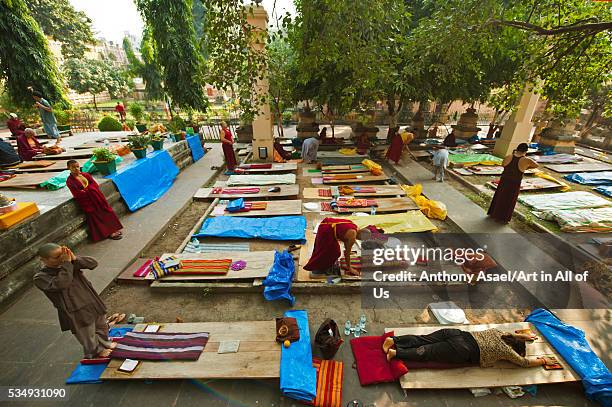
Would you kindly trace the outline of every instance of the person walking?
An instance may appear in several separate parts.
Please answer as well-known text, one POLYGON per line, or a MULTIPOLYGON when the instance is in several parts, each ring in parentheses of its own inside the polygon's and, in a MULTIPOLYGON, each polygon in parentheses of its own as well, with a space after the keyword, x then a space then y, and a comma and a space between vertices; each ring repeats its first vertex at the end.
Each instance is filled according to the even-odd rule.
POLYGON ((34 107, 38 108, 45 132, 50 138, 56 139, 60 139, 60 134, 57 126, 57 122, 55 117, 53 111, 51 104, 45 99, 41 93, 37 91, 33 91, 32 96, 35 101, 34 107))

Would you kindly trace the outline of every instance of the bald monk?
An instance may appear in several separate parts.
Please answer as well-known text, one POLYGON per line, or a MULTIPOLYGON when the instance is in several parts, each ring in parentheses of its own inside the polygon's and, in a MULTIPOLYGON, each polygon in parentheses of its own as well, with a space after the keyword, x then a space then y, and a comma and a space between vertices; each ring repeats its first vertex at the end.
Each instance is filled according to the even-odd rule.
POLYGON ((367 240, 371 233, 368 228, 360 229, 352 222, 346 219, 330 218, 325 218, 318 227, 312 255, 304 268, 309 271, 312 278, 320 278, 339 273, 335 272, 334 267, 341 255, 340 240, 343 244, 345 261, 348 267, 347 274, 357 276, 360 272, 351 266, 351 249, 357 240, 367 240))
POLYGON ((40 272, 34 275, 34 285, 44 293, 51 301, 57 310, 61 329, 63 331, 70 330, 83 347, 84 358, 89 359, 110 356, 111 351, 116 345, 107 337, 109 329, 105 315, 106 307, 92 285, 83 274, 82 269, 92 270, 99 265, 93 257, 76 256, 69 248, 52 243, 46 243, 39 248, 38 253, 44 265, 40 272))
POLYGON ((395 134, 392 139, 391 144, 387 151, 386 156, 387 159, 394 161, 397 166, 404 150, 405 148, 412 156, 412 154, 408 148, 408 144, 414 140, 414 134, 405 129, 395 134))

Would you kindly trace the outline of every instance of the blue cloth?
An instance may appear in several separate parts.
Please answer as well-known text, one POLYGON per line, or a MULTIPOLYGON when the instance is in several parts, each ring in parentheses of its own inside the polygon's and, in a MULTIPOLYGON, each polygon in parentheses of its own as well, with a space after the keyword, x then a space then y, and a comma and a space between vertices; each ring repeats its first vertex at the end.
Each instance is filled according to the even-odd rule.
POLYGON ((284 316, 288 318, 295 318, 299 327, 300 337, 298 341, 292 343, 288 348, 282 347, 281 351, 280 374, 280 388, 282 393, 287 396, 296 400, 311 401, 316 397, 316 370, 312 365, 312 357, 310 337, 307 312, 304 310, 290 310, 285 312, 284 316))
POLYGON ((149 153, 146 158, 137 160, 128 165, 121 168, 115 173, 104 177, 111 179, 114 183, 125 201, 129 209, 133 212, 149 204, 154 202, 164 195, 171 187, 175 178, 179 174, 179 170, 169 154, 166 150, 162 150, 149 153))
POLYGON ((240 198, 231 201, 227 204, 226 209, 229 212, 233 212, 238 211, 245 208, 245 205, 244 198, 240 198))
POLYGON ((295 264, 293 256, 286 250, 281 253, 276 250, 274 262, 267 277, 263 282, 264 290, 264 297, 269 301, 282 299, 286 299, 292 307, 295 302, 295 297, 291 295, 290 291, 295 270, 295 264))
POLYGON ((194 162, 198 161, 200 159, 204 156, 205 152, 201 143, 200 139, 198 135, 193 135, 195 136, 186 137, 187 142, 191 150, 192 158, 194 162))
POLYGON ((600 172, 587 172, 575 173, 564 176, 566 180, 585 185, 604 185, 608 186, 612 185, 612 171, 604 171, 600 172))
POLYGON ((605 365, 591 349, 586 339, 583 331, 561 321, 549 311, 541 308, 533 311, 525 320, 532 323, 545 338, 582 379, 583 386, 587 397, 605 406, 612 406, 612 375, 605 365))
POLYGON ((123 337, 127 332, 131 332, 133 329, 133 327, 114 327, 116 328, 111 328, 110 327, 108 336, 111 337, 123 337))
POLYGON ((210 217, 205 220, 199 232, 193 235, 195 237, 231 237, 251 239, 252 238, 259 238, 269 240, 288 240, 305 241, 306 220, 304 216, 281 216, 261 218, 251 217, 244 217, 218 216, 216 217, 210 217))
POLYGON ((596 188, 595 187, 595 191, 605 195, 609 197, 612 197, 612 186, 601 186, 596 188))
POLYGON ((72 373, 66 380, 66 384, 90 384, 103 383, 99 378, 108 365, 104 363, 100 364, 92 364, 84 365, 79 363, 72 373))

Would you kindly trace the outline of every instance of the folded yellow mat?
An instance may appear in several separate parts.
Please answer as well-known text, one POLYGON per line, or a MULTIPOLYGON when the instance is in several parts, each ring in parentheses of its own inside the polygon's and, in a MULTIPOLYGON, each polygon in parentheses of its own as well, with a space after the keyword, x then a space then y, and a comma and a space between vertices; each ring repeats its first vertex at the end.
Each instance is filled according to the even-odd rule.
POLYGON ((406 232, 413 232, 436 231, 437 227, 419 210, 414 210, 403 213, 387 214, 383 214, 367 216, 347 216, 342 218, 351 220, 358 228, 362 228, 372 224, 383 229, 387 234, 406 232))
POLYGON ((9 228, 31 216, 38 214, 39 210, 36 204, 32 202, 17 202, 17 210, 0 215, 0 230, 4 230, 9 228))

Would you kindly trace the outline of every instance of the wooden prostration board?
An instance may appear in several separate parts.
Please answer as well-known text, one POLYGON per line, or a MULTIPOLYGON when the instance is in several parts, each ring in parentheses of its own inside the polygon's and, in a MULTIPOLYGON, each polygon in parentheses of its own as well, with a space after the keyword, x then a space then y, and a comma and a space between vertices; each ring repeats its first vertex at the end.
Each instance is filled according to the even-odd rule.
MULTIPOLYGON (((406 196, 405 191, 401 189, 398 185, 377 185, 373 186, 363 185, 357 185, 353 187, 373 187, 375 190, 375 192, 357 192, 352 196, 359 197, 391 196, 401 195, 399 196, 406 196)), ((318 192, 320 188, 321 189, 330 190, 330 187, 323 187, 319 188, 303 188, 303 199, 321 199, 325 200, 330 198, 328 197, 321 197, 318 192)))
POLYGON ((359 164, 353 165, 340 165, 322 166, 321 170, 323 174, 331 174, 352 173, 369 172, 369 170, 366 166, 359 164))
MULTIPOLYGON (((565 186, 558 182, 554 182, 547 179, 539 178, 535 178, 522 178, 521 184, 520 191, 533 191, 558 188, 565 186)), ((498 188, 496 184, 492 182, 487 182, 486 186, 487 185, 494 189, 498 188)))
MULTIPOLYGON (((280 360, 281 352, 280 345, 275 342, 276 330, 275 321, 207 322, 191 323, 174 323, 162 324, 160 332, 178 332, 182 333, 199 332, 208 332, 210 336, 204 350, 197 361, 141 361, 137 369, 130 374, 121 373, 117 369, 123 363, 123 359, 112 359, 100 377, 103 380, 186 379, 261 379, 278 378, 280 374, 280 360), (240 340, 239 352, 221 354, 217 353, 221 341, 240 340)), ((143 331, 146 325, 138 324, 133 331, 143 331)))
MULTIPOLYGON (((67 169, 67 160, 60 161, 53 161, 51 165, 43 167, 27 167, 15 169, 17 173, 39 173, 44 172, 63 171, 67 169)), ((88 159, 79 159, 78 162, 81 167, 88 159)), ((31 163, 44 162, 48 162, 46 161, 34 161, 31 163)))
POLYGON ((47 160, 41 160, 37 161, 28 161, 22 162, 17 165, 8 168, 8 169, 13 170, 29 169, 38 168, 44 168, 52 165, 55 164, 55 161, 47 160))
POLYGON ((297 163, 272 163, 271 168, 267 169, 259 169, 261 168, 251 169, 238 167, 238 169, 242 170, 245 174, 254 173, 281 172, 289 172, 297 170, 297 163))
MULTIPOLYGON (((211 194, 213 188, 200 188, 196 193, 193 198, 197 200, 215 199, 216 198, 225 199, 246 198, 244 199, 253 198, 270 198, 298 196, 299 194, 299 187, 296 183, 291 185, 277 185, 261 186, 259 193, 251 194, 211 194), (269 189, 274 187, 280 187, 280 192, 268 192, 269 189)), ((235 187, 227 187, 225 183, 221 181, 217 181, 214 186, 216 187, 237 188, 235 187)), ((243 189, 248 187, 239 187, 243 189)))
POLYGON ((593 162, 591 163, 562 164, 553 164, 545 165, 545 167, 559 173, 589 172, 602 171, 608 171, 612 170, 612 165, 605 163, 599 163, 593 162))
POLYGON ((376 176, 372 175, 357 175, 358 178, 349 179, 327 180, 323 179, 323 184, 341 184, 354 183, 375 182, 383 182, 389 180, 389 177, 385 175, 376 176))
MULTIPOLYGON (((376 208, 376 213, 389 212, 400 212, 410 210, 417 210, 420 208, 409 198, 406 197, 402 198, 385 198, 375 199, 378 205, 376 208)), ((370 213, 371 209, 370 207, 362 207, 360 208, 350 208, 350 213, 363 212, 370 213)))
MULTIPOLYGON (((268 274, 274 262, 275 251, 262 251, 250 252, 242 251, 238 252, 222 251, 217 252, 201 253, 184 253, 180 254, 168 253, 161 255, 162 259, 171 256, 181 259, 207 259, 211 260, 218 259, 232 259, 232 261, 242 260, 246 261, 246 266, 243 270, 237 271, 229 270, 227 274, 223 276, 215 275, 208 276, 202 275, 192 276, 172 275, 166 276, 158 280, 159 282, 170 281, 185 281, 208 280, 227 280, 246 279, 265 278, 268 274)), ((154 280, 150 273, 146 278, 148 280, 154 280)))
POLYGON ((38 185, 52 177, 57 176, 61 172, 45 172, 41 173, 23 174, 18 174, 14 177, 8 180, 0 182, 0 188, 36 188, 38 185))
POLYGON ((48 159, 57 160, 70 159, 87 158, 91 158, 93 154, 93 150, 89 149, 85 149, 83 150, 67 151, 60 154, 54 155, 45 155, 33 157, 33 160, 50 160, 48 159))
POLYGON ((444 325, 403 328, 386 328, 385 332, 393 331, 396 336, 411 334, 412 335, 423 335, 445 328, 454 328, 469 331, 480 331, 493 328, 512 333, 517 330, 529 328, 538 335, 538 340, 532 343, 526 343, 527 357, 546 356, 555 356, 565 369, 559 370, 546 370, 541 366, 529 368, 524 368, 513 365, 508 362, 500 362, 491 368, 471 367, 465 367, 453 369, 409 369, 409 372, 400 378, 401 387, 405 389, 438 389, 461 388, 496 387, 579 381, 582 380, 565 361, 531 324, 525 322, 513 323, 477 325, 444 325))
MULTIPOLYGON (((223 215, 217 215, 216 208, 225 208, 226 204, 221 204, 217 205, 210 214, 210 216, 225 216, 256 217, 271 216, 294 215, 298 215, 302 214, 302 200, 276 200, 272 201, 266 201, 267 207, 263 210, 253 210, 245 212, 240 212, 234 213, 224 212, 223 215)), ((249 201, 253 203, 258 201, 249 201)))

